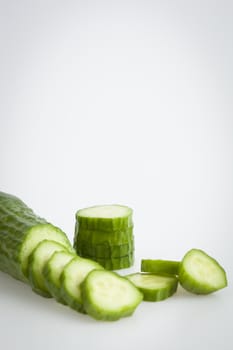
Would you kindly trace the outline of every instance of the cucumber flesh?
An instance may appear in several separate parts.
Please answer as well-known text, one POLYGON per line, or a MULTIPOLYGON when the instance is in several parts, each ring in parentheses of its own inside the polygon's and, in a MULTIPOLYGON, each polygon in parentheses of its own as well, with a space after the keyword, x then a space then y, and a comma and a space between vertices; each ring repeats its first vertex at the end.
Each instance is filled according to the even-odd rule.
POLYGON ((219 290, 227 286, 227 280, 226 273, 222 266, 213 258, 208 255, 203 251, 198 249, 193 249, 188 251, 182 260, 179 271, 179 281, 183 288, 190 292, 197 294, 208 294, 219 290))
POLYGON ((48 240, 44 240, 38 244, 29 257, 29 280, 31 284, 33 291, 45 297, 51 297, 51 294, 46 286, 43 274, 43 270, 45 265, 55 251, 67 251, 66 247, 57 242, 48 240))
POLYGON ((139 305, 143 298, 142 294, 130 281, 125 278, 120 276, 113 272, 102 270, 104 271, 96 270, 91 272, 90 272, 84 281, 81 287, 84 306, 87 313, 94 318, 100 320, 107 320, 111 321, 118 320, 119 318, 132 315, 138 305, 139 305))
POLYGON ((88 274, 91 271, 95 269, 103 269, 103 267, 97 263, 91 260, 77 257, 70 262, 65 266, 61 275, 61 297, 71 308, 83 313, 85 312, 83 305, 83 301, 80 288, 81 284, 88 274))
POLYGON ((56 251, 50 258, 45 265, 43 269, 43 273, 45 284, 50 293, 59 303, 67 304, 61 296, 61 287, 60 278, 64 268, 72 259, 76 257, 76 255, 65 251, 56 251))
POLYGON ((157 275, 149 273, 136 273, 124 276, 131 281, 143 294, 143 301, 160 301, 166 299, 172 295, 176 292, 178 283, 178 279, 174 276, 167 276, 157 275))
POLYGON ((180 262, 176 261, 166 260, 156 260, 146 259, 142 259, 141 262, 141 271, 143 272, 147 272, 160 274, 164 274, 178 275, 179 273, 179 268, 180 262))

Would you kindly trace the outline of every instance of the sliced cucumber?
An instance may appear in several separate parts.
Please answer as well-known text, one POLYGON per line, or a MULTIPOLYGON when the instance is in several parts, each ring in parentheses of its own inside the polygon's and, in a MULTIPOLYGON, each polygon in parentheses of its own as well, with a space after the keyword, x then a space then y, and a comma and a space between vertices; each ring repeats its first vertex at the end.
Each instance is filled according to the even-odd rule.
POLYGON ((97 263, 91 260, 77 257, 70 262, 65 266, 61 275, 61 297, 71 308, 76 310, 80 312, 85 312, 83 305, 83 303, 80 286, 83 281, 90 271, 97 269, 103 269, 103 267, 97 263))
POLYGON ((101 206, 95 206, 79 210, 76 215, 76 218, 80 228, 83 228, 88 230, 92 230, 97 231, 95 230, 111 231, 125 229, 133 225, 132 218, 132 213, 133 213, 132 209, 126 206, 118 205, 105 205, 101 206))
POLYGON ((167 276, 157 275, 149 273, 135 273, 124 277, 128 278, 143 294, 143 300, 148 301, 160 301, 166 299, 172 295, 176 292, 178 283, 178 279, 174 276, 167 276))
POLYGON ((96 270, 91 272, 90 272, 82 284, 81 288, 84 306, 87 313, 94 318, 100 320, 108 320, 112 321, 117 320, 122 317, 129 316, 133 313, 144 297, 141 292, 129 281, 125 278, 120 276, 113 272, 105 271, 106 270, 100 271, 96 270))
POLYGON ((47 239, 56 241, 62 244, 72 251, 72 248, 67 236, 58 228, 50 224, 45 220, 35 214, 25 203, 15 196, 0 191, 0 269, 13 277, 23 281, 24 282, 28 282, 27 276, 28 258, 30 254, 40 241, 47 239))
POLYGON ((56 251, 50 258, 45 265, 43 271, 44 281, 46 286, 50 293, 57 301, 61 303, 66 304, 65 300, 61 297, 61 285, 60 278, 64 268, 72 259, 76 257, 76 255, 65 251, 56 251))
POLYGON ((110 270, 118 270, 130 267, 133 265, 134 261, 134 256, 133 252, 125 256, 116 258, 102 258, 94 257, 96 258, 90 257, 90 258, 94 260, 103 266, 105 269, 110 270))
POLYGON ((141 262, 141 271, 144 272, 149 272, 153 273, 162 274, 164 273, 174 275, 178 275, 180 262, 176 261, 166 260, 156 260, 146 259, 142 259, 141 262))
POLYGON ((111 245, 107 242, 106 242, 99 244, 94 245, 89 243, 90 242, 83 242, 78 244, 77 248, 77 252, 79 252, 84 256, 89 256, 95 258, 116 258, 121 257, 133 252, 134 248, 134 243, 132 239, 129 243, 122 244, 116 245, 111 245))
POLYGON ((51 294, 46 286, 43 274, 43 270, 45 265, 55 251, 67 251, 66 247, 57 242, 48 240, 44 240, 38 244, 29 257, 29 280, 31 284, 33 291, 45 297, 51 297, 51 294))
POLYGON ((208 294, 219 290, 227 286, 227 279, 225 271, 221 265, 213 258, 208 255, 203 251, 198 249, 193 249, 188 251, 182 260, 179 271, 179 281, 182 286, 187 290, 193 293, 198 294, 208 294))

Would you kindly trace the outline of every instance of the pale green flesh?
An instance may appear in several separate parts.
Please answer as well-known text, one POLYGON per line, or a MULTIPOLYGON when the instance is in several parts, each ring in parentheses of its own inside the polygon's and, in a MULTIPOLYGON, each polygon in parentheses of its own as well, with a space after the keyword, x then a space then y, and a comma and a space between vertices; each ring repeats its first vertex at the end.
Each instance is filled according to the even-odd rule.
POLYGON ((69 294, 69 296, 71 296, 76 300, 82 303, 82 299, 80 286, 83 281, 89 272, 95 269, 104 269, 99 264, 91 261, 92 260, 82 258, 78 258, 73 260, 64 268, 62 279, 65 287, 65 289, 69 294))
POLYGON ((43 289, 42 290, 46 289, 44 280, 43 271, 44 265, 55 251, 59 251, 66 250, 66 247, 65 247, 58 243, 54 241, 45 240, 39 244, 37 248, 33 251, 31 258, 30 256, 31 267, 30 265, 30 270, 33 275, 34 287, 39 288, 43 289))
POLYGON ((170 283, 174 283, 174 278, 173 278, 162 276, 155 275, 143 274, 137 273, 139 274, 133 274, 126 277, 138 287, 141 288, 151 289, 152 290, 157 289, 161 289, 168 286, 170 283))
POLYGON ((79 209, 78 215, 82 217, 95 218, 110 218, 115 219, 113 218, 127 217, 132 211, 131 209, 125 206, 115 205, 106 205, 102 206, 96 206, 87 208, 80 210, 79 209))
POLYGON ((57 286, 61 285, 60 284, 60 276, 66 264, 68 264, 75 256, 76 255, 67 252, 61 251, 56 251, 50 259, 49 259, 48 263, 48 267, 50 272, 49 277, 52 282, 57 286))
POLYGON ((186 257, 183 262, 183 266, 186 271, 190 276, 201 284, 208 285, 214 288, 219 288, 220 285, 225 285, 225 277, 222 272, 218 265, 210 258, 205 254, 200 251, 196 251, 186 257))

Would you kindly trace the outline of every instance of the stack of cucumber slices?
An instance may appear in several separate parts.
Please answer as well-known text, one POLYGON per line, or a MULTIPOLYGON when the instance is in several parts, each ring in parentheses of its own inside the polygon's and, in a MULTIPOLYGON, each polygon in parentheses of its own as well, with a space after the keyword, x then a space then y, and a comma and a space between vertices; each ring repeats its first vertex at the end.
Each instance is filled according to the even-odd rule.
POLYGON ((129 267, 133 265, 134 257, 134 247, 132 209, 128 207, 119 205, 106 205, 104 206, 97 206, 79 210, 76 215, 76 220, 74 244, 77 254, 83 257, 92 259, 101 264, 106 270, 117 270, 129 267))
POLYGON ((76 217, 76 228, 73 248, 64 232, 36 215, 25 203, 15 196, 0 192, 0 270, 30 285, 32 290, 44 297, 53 298, 60 303, 66 305, 79 312, 88 314, 98 320, 117 320, 122 317, 132 315, 142 300, 149 301, 161 301, 171 296, 177 291, 178 281, 187 291, 197 294, 209 294, 227 286, 226 273, 217 261, 201 250, 193 249, 188 252, 181 261, 146 259, 141 260, 141 272, 123 276, 109 270, 116 270, 132 266, 134 250, 133 232, 132 209, 121 205, 100 206, 83 209, 78 211, 76 217))

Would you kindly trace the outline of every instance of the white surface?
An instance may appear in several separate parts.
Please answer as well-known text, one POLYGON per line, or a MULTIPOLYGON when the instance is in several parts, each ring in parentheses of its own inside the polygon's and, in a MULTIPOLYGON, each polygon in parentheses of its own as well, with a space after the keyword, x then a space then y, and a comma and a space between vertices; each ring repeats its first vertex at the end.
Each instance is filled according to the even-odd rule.
POLYGON ((2 190, 19 196, 39 214, 64 229, 72 240, 75 210, 92 205, 117 203, 131 206, 134 210, 136 253, 135 266, 129 271, 138 271, 141 257, 179 259, 192 247, 202 248, 218 259, 228 273, 229 287, 215 294, 203 297, 194 296, 181 290, 173 297, 161 303, 142 303, 133 316, 113 323, 97 322, 89 317, 76 313, 57 303, 37 296, 28 287, 4 274, 0 273, 0 321, 1 347, 5 349, 119 349, 196 349, 229 350, 233 348, 232 286, 233 268, 232 254, 233 210, 233 111, 232 101, 233 85, 233 5, 232 1, 146 1, 93 1, 6 1, 0 0, 0 7, 0 184, 2 190))

